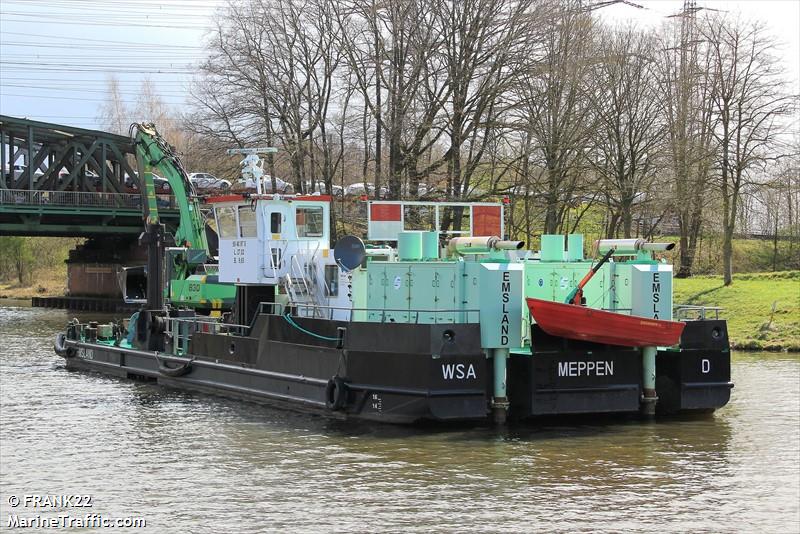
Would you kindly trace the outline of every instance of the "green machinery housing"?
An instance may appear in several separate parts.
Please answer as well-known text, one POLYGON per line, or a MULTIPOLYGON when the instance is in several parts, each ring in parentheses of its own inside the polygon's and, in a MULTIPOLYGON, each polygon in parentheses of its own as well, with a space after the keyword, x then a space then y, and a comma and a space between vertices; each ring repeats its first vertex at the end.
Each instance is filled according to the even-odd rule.
MULTIPOLYGON (((427 323, 491 323, 495 320, 503 286, 491 282, 492 265, 510 272, 505 276, 520 289, 509 296, 516 317, 512 321, 517 331, 513 337, 519 340, 518 348, 530 346, 530 318, 523 299, 530 297, 564 303, 595 262, 584 256, 584 240, 582 235, 543 235, 541 252, 470 247, 466 248, 446 247, 440 255, 437 232, 403 232, 407 234, 418 233, 422 241, 437 242, 435 247, 424 247, 427 252, 413 243, 417 238, 400 235, 398 241, 398 261, 389 261, 376 254, 368 255, 365 263, 353 271, 351 286, 354 320, 374 322, 427 323)), ((586 305, 593 308, 609 310, 638 316, 668 320, 672 320, 672 266, 654 259, 651 251, 620 247, 614 254, 614 261, 605 263, 583 289, 586 305)))

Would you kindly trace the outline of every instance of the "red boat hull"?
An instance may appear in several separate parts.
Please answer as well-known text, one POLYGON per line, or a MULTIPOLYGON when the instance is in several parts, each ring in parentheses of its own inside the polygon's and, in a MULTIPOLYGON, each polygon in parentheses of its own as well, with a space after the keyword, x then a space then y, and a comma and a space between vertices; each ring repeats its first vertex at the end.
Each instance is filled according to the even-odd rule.
POLYGON ((547 334, 578 340, 615 345, 634 347, 653 346, 670 346, 678 344, 685 325, 683 322, 668 321, 627 315, 584 307, 532 298, 527 298, 527 304, 534 320, 547 334))

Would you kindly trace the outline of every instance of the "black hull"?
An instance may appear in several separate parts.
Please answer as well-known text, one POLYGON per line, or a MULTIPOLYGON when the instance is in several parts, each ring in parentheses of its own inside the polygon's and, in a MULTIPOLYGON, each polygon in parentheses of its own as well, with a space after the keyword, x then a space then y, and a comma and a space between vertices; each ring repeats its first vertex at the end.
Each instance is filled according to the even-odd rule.
MULTIPOLYGON (((331 341, 322 341, 297 330, 279 316, 260 315, 249 337, 197 333, 193 336, 190 351, 192 358, 177 357, 161 352, 78 342, 69 342, 77 351, 67 361, 67 368, 95 371, 119 377, 150 379, 166 386, 291 407, 306 411, 322 412, 336 417, 405 424, 426 420, 443 421, 481 421, 488 417, 487 383, 491 380, 486 359, 480 347, 480 333, 475 325, 393 325, 389 336, 384 325, 369 323, 348 323, 347 345, 340 350, 331 341), (345 384, 342 391, 330 392, 334 380, 345 384)), ((309 329, 327 337, 334 335, 339 324, 329 321, 295 319, 309 329)))
MULTIPOLYGON (((113 347, 105 344, 68 341, 67 368, 94 371, 118 377, 150 380, 169 387, 276 405, 306 412, 322 413, 336 418, 408 424, 424 421, 489 422, 492 416, 493 368, 480 346, 480 327, 471 324, 435 325, 348 323, 314 319, 296 319, 294 325, 281 316, 259 314, 248 337, 194 333, 189 349, 192 358, 174 356, 162 351, 113 347), (347 328, 341 348, 336 347, 337 328, 347 328)), ((638 350, 553 338, 534 327, 532 354, 512 354, 508 368, 509 417, 517 419, 557 415, 639 413, 642 399, 642 360, 638 350), (593 374, 579 372, 587 368, 596 370, 593 374)), ((713 411, 727 403, 730 395, 730 360, 726 342, 717 346, 704 340, 704 332, 721 325, 707 321, 687 327, 686 348, 680 351, 661 351, 657 358, 658 412, 713 411)), ((152 346, 152 338, 139 342, 140 347, 152 346)))

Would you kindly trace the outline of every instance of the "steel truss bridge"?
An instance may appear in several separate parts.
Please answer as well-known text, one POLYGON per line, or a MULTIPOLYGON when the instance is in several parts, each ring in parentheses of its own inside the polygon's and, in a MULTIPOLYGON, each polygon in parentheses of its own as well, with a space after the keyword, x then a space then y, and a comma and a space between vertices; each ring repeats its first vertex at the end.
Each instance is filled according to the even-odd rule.
MULTIPOLYGON (((105 132, 0 115, 0 235, 93 237, 107 235, 138 235, 143 229, 141 195, 130 185, 135 183, 140 191, 135 166, 134 147, 130 138, 105 132)), ((177 223, 178 214, 172 196, 159 197, 160 216, 168 223, 177 223)))

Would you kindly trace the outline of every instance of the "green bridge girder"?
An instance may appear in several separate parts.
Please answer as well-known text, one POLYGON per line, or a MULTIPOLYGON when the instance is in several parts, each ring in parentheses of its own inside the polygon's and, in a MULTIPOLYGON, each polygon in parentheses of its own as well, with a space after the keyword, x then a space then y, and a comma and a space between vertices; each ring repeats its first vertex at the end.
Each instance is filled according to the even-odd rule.
MULTIPOLYGON (((130 138, 105 132, 0 115, 0 235, 82 237, 140 234, 144 227, 133 144, 130 138)), ((160 213, 169 230, 174 232, 179 216, 172 197, 159 197, 160 213)))
MULTIPOLYGON (((75 237, 87 237, 107 235, 139 234, 144 228, 140 194, 129 194, 61 191, 35 191, 0 189, 0 235, 75 237)), ((179 214, 171 197, 158 197, 162 208, 162 216, 171 232, 178 225, 179 214)))
MULTIPOLYGON (((14 205, 0 203, 0 236, 94 237, 100 235, 137 235, 143 231, 142 209, 120 207, 74 206, 14 205)), ((164 218, 173 232, 179 218, 177 210, 169 209, 162 212, 164 218)))

